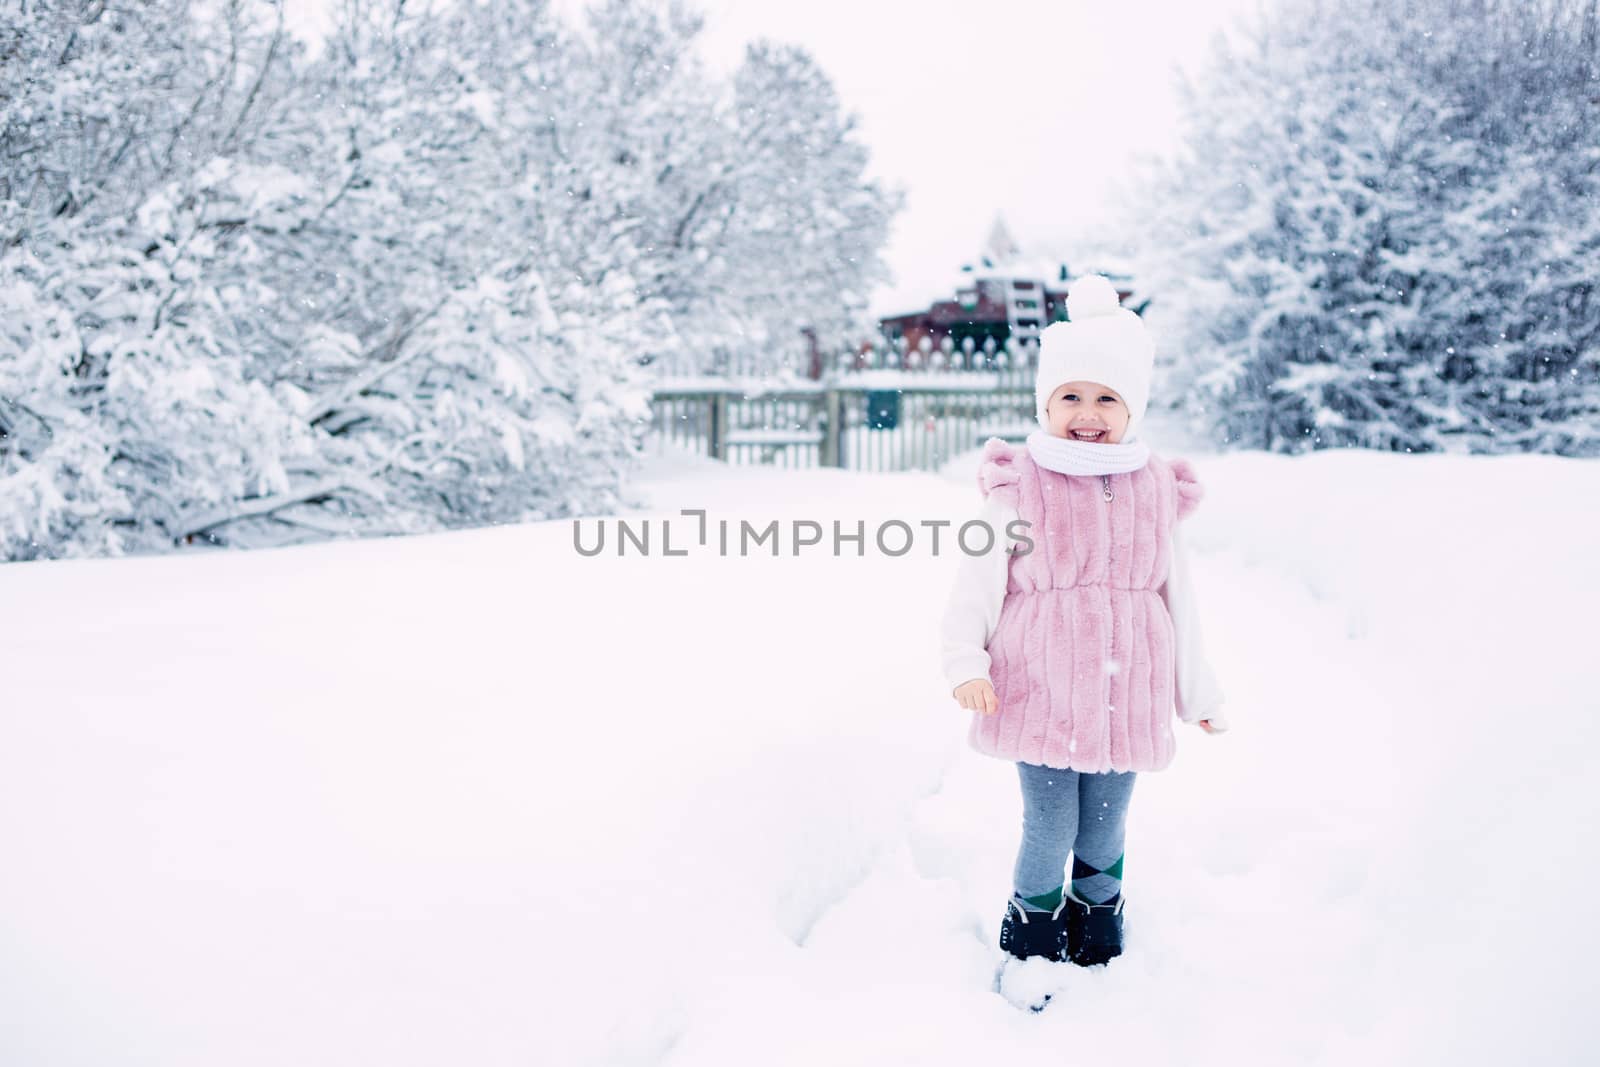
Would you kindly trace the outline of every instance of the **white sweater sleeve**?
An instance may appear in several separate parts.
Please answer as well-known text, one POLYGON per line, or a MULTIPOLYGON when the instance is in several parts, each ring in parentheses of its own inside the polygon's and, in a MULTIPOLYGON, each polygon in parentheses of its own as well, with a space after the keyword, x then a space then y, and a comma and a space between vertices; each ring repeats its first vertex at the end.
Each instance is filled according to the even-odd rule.
POLYGON ((1214 730, 1226 729, 1228 724, 1221 711, 1224 696, 1208 662, 1201 633, 1201 622, 1191 580, 1191 565, 1181 532, 1181 523, 1173 526, 1171 568, 1159 592, 1169 611, 1174 625, 1176 672, 1176 708, 1180 720, 1190 723, 1209 718, 1214 730))
MULTIPOLYGON (((1008 524, 1020 517, 1016 507, 992 495, 987 497, 977 518, 988 523, 996 535, 990 552, 972 556, 961 549, 958 540, 952 542, 959 558, 955 582, 947 601, 941 628, 941 654, 943 671, 952 691, 964 682, 975 679, 989 680, 990 658, 987 647, 996 627, 1005 596, 1009 573, 1010 551, 1019 544, 1007 535, 1008 524)), ((981 541, 981 534, 975 530, 968 540, 981 541)))

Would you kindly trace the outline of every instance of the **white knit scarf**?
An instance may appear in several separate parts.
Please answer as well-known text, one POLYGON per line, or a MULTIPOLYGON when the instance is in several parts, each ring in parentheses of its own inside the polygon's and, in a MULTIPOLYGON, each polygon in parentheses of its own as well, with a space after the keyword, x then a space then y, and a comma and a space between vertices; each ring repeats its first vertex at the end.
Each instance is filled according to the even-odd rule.
POLYGON ((1151 452, 1146 444, 1138 438, 1112 444, 1091 443, 1056 436, 1037 429, 1026 438, 1027 449, 1035 462, 1047 469, 1069 475, 1090 475, 1131 472, 1145 466, 1151 452))

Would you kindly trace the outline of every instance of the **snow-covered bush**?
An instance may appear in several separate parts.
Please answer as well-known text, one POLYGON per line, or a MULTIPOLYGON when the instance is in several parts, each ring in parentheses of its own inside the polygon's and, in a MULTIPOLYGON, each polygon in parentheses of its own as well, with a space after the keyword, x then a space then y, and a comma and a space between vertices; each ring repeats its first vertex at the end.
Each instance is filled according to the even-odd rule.
POLYGON ((240 201, 231 183, 239 168, 222 150, 236 143, 255 99, 251 84, 234 85, 240 61, 269 52, 271 30, 231 12, 223 45, 209 45, 177 4, 9 4, 0 89, 6 109, 0 142, 0 477, 0 543, 7 558, 109 553, 166 547, 202 532, 195 519, 241 500, 281 493, 290 481, 286 465, 311 455, 311 435, 249 371, 217 287, 233 257, 231 230, 251 224, 257 209, 240 201))
POLYGON ((803 328, 836 330, 883 267, 878 253, 896 199, 861 177, 865 159, 825 78, 802 52, 758 48, 736 80, 712 78, 694 56, 699 19, 676 3, 602 0, 576 26, 559 20, 542 0, 469 0, 422 9, 395 0, 338 6, 336 26, 315 57, 285 33, 279 4, 253 0, 213 4, 48 1, 0 8, 0 543, 7 558, 150 551, 188 543, 267 544, 353 533, 398 532, 612 510, 648 420, 647 364, 693 367, 727 351, 785 352, 803 328))

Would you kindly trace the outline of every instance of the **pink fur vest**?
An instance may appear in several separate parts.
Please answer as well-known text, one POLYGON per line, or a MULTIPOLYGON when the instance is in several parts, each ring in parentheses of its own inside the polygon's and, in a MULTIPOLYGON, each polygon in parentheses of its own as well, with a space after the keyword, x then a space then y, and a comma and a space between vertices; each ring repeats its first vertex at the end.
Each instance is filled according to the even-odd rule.
POLYGON ((1169 765, 1174 755, 1174 625, 1160 591, 1171 560, 1171 525, 1194 509, 1203 493, 1188 462, 1151 455, 1144 468, 1108 476, 1114 500, 1103 500, 1101 475, 1070 476, 1037 466, 1026 448, 990 439, 977 475, 982 495, 1002 494, 1028 523, 1033 551, 1011 556, 1005 600, 987 649, 999 708, 992 716, 974 712, 967 737, 972 748, 995 757, 1087 772, 1161 770, 1169 765))

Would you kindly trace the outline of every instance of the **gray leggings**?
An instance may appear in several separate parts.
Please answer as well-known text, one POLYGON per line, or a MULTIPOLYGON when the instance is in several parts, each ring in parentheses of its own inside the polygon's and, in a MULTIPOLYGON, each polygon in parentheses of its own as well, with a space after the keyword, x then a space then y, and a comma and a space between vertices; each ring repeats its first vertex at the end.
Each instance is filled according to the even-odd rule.
POLYGON ((1019 898, 1045 898, 1062 889, 1069 852, 1076 855, 1073 889, 1095 904, 1120 893, 1125 821, 1136 772, 1086 773, 1018 762, 1024 809, 1022 838, 1014 873, 1014 889, 1019 898))

